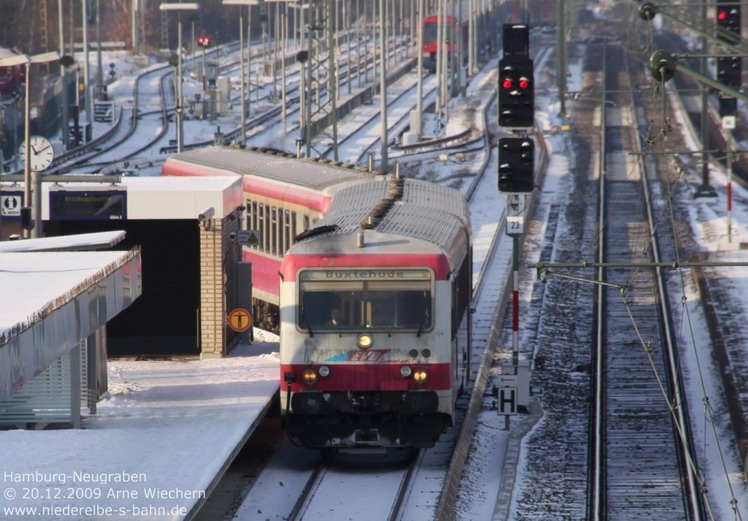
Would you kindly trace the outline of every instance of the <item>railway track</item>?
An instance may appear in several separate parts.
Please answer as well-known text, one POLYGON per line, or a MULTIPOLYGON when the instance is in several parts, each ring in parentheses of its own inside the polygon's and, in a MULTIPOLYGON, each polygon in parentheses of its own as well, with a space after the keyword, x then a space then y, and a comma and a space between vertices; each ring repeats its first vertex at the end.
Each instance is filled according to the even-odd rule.
MULTIPOLYGON (((131 98, 119 109, 116 121, 108 131, 91 142, 61 155, 49 171, 48 175, 76 172, 111 174, 138 170, 139 167, 159 165, 165 154, 176 152, 176 146, 169 141, 171 120, 174 114, 173 69, 165 64, 150 68, 136 77, 131 98), (146 127, 159 129, 154 135, 144 136, 141 129, 146 127), (132 142, 136 135, 140 136, 138 145, 133 148, 132 142)), ((338 140, 344 150, 351 143, 352 152, 344 154, 342 161, 360 163, 366 159, 366 151, 375 147, 379 139, 378 132, 372 136, 372 128, 379 126, 377 116, 359 124, 357 129, 346 133, 338 140), (364 138, 370 143, 363 148, 355 142, 364 138)), ((277 142, 277 134, 271 130, 281 125, 282 106, 266 106, 247 119, 248 143, 277 142)), ((443 137, 421 145, 411 146, 409 152, 466 151, 479 145, 482 138, 474 132, 464 135, 443 137)), ((407 127, 407 111, 415 107, 415 101, 402 108, 404 98, 412 98, 412 85, 387 102, 390 109, 403 111, 405 115, 390 120, 389 127, 393 139, 407 127)), ((287 134, 298 130, 298 120, 295 125, 288 120, 298 115, 298 85, 290 88, 286 94, 286 106, 287 134)), ((229 54, 235 46, 229 45, 224 53, 228 58, 220 70, 229 71, 235 69, 236 61, 229 54)), ((238 140, 242 129, 235 127, 223 131, 223 139, 228 142, 238 140)), ((214 137, 185 142, 184 149, 209 145, 214 142, 214 137)), ((251 86, 248 96, 267 89, 268 85, 251 86)), ((373 56, 362 65, 369 69, 374 68, 373 56)), ((359 74, 357 64, 350 67, 352 78, 359 74)), ((434 86, 425 92, 427 97, 433 97, 434 86)), ((287 81, 291 81, 297 72, 290 72, 287 81)), ((341 84, 346 85, 347 77, 340 77, 341 84)), ((324 100, 325 90, 321 89, 320 94, 324 100)), ((199 61, 202 57, 196 56, 191 60, 199 61)), ((330 150, 326 149, 319 154, 328 154, 330 150)))
MULTIPOLYGON (((523 261, 542 270, 521 275, 520 293, 529 295, 520 312, 523 324, 520 357, 533 362, 533 387, 538 390, 543 419, 525 438, 519 464, 524 480, 501 485, 495 519, 557 520, 562 519, 700 519, 700 482, 689 478, 692 461, 685 400, 681 389, 677 355, 668 331, 669 311, 659 303, 669 301, 659 274, 650 268, 607 267, 604 278, 588 269, 600 247, 606 262, 632 263, 646 261, 658 250, 646 214, 644 192, 659 185, 657 177, 641 184, 645 176, 632 168, 637 164, 638 129, 647 128, 648 120, 636 120, 632 103, 613 91, 631 89, 628 85, 607 86, 610 94, 603 98, 598 88, 597 103, 575 103, 573 117, 575 145, 568 158, 570 175, 546 183, 533 219, 540 224, 538 239, 528 244, 523 261), (608 214, 600 214, 596 201, 605 193, 608 214), (601 122, 607 118, 605 147, 602 151, 601 122), (597 356, 596 346, 597 337, 603 343, 597 356), (597 279, 613 287, 592 284, 597 279), (597 411, 596 421, 589 413, 597 411)), ((620 54, 603 64, 601 46, 590 47, 583 68, 584 85, 603 85, 605 77, 626 78, 620 54)), ((497 425, 490 417, 490 397, 484 399, 484 422, 497 425)), ((508 345, 511 332, 508 318, 501 334, 503 344, 508 345)), ((636 113, 642 116, 655 107, 642 107, 638 98, 636 113)))
MULTIPOLYGON (((651 265, 660 261, 653 206, 648 185, 652 174, 644 165, 655 166, 629 154, 641 152, 632 95, 614 95, 615 110, 606 103, 602 112, 604 128, 600 171, 600 216, 602 224, 598 255, 601 263, 621 266, 598 269, 596 347, 593 372, 594 404, 592 417, 590 471, 590 519, 626 520, 642 516, 668 520, 701 520, 702 516, 698 479, 690 472, 692 448, 686 403, 679 373, 678 351, 670 326, 670 310, 662 270, 651 265)), ((606 46, 602 55, 606 89, 615 92, 632 92, 633 83, 621 83, 629 75, 619 66, 627 61, 620 48, 606 46)))

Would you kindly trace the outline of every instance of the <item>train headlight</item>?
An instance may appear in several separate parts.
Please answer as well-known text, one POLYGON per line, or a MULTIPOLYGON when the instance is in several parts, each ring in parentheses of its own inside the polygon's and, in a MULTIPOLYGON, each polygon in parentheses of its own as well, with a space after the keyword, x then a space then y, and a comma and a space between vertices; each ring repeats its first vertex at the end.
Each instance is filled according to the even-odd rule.
POLYGON ((319 367, 318 372, 321 377, 325 378, 330 375, 330 370, 329 366, 324 366, 324 365, 319 367))
POLYGON ((357 344, 360 349, 369 349, 373 344, 373 338, 370 334, 366 333, 361 333, 358 337, 357 344))
POLYGON ((417 369, 413 374, 413 380, 419 384, 422 384, 427 380, 428 376, 427 371, 423 369, 417 369))
POLYGON ((317 373, 314 370, 308 369, 304 371, 303 375, 303 379, 306 384, 310 385, 314 385, 317 381, 318 377, 317 373))
POLYGON ((411 375, 412 371, 410 366, 405 365, 400 367, 400 373, 403 378, 407 378, 411 375))

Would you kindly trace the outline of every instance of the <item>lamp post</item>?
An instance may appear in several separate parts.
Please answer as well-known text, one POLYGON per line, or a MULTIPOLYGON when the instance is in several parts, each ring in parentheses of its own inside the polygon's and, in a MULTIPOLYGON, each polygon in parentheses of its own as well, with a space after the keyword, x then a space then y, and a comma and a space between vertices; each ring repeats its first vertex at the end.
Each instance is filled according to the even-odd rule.
POLYGON ((178 57, 177 66, 176 114, 177 124, 177 153, 182 152, 184 139, 183 114, 183 100, 182 85, 183 81, 182 64, 182 11, 197 11, 199 7, 197 3, 161 3, 159 9, 162 11, 178 11, 178 45, 177 53, 178 57))
MULTIPOLYGON (((249 25, 249 14, 251 5, 259 5, 257 0, 223 0, 223 5, 239 5, 240 52, 241 86, 240 94, 241 100, 241 144, 246 145, 246 116, 248 111, 247 106, 247 98, 245 88, 245 78, 244 45, 243 40, 244 28, 242 11, 242 6, 247 6, 248 18, 249 25)), ((251 59, 251 43, 249 40, 249 28, 247 33, 248 59, 248 64, 251 59)))
POLYGON ((423 108, 423 101, 422 103, 423 92, 423 21, 425 17, 425 4, 424 0, 419 0, 418 7, 418 15, 414 23, 418 23, 417 32, 417 103, 415 123, 416 122, 414 131, 420 141, 422 136, 423 108))
MULTIPOLYGON (((302 50, 297 53, 297 60, 300 64, 300 93, 299 104, 300 108, 299 113, 300 140, 306 143, 307 134, 306 131, 307 127, 306 110, 308 97, 306 90, 307 86, 306 77, 306 64, 310 47, 306 50, 302 50)), ((297 25, 299 34, 298 47, 303 47, 305 39, 304 36, 305 27, 304 18, 304 10, 309 10, 309 4, 294 4, 292 3, 287 6, 297 11, 294 17, 297 25)), ((282 94, 283 100, 283 106, 285 110, 285 79, 282 84, 284 90, 282 94)), ((309 155, 309 149, 307 149, 307 158, 309 155)), ((285 58, 283 62, 285 68, 285 58)), ((285 130, 285 122, 284 124, 284 132, 285 130)))
MULTIPOLYGON (((33 224, 30 237, 35 238, 41 236, 41 208, 39 203, 41 199, 41 176, 37 174, 34 189, 34 200, 36 204, 32 201, 31 156, 30 107, 30 65, 37 63, 47 63, 60 60, 61 56, 58 52, 54 51, 31 56, 21 55, 0 59, 0 67, 5 67, 25 65, 25 89, 24 112, 24 208, 30 208, 33 219, 33 224)), ((23 231, 25 237, 29 238, 29 229, 23 231)), ((68 60, 64 62, 69 64, 68 60)))
MULTIPOLYGON (((276 14, 281 18, 281 23, 275 26, 280 29, 276 31, 275 40, 275 45, 277 50, 278 35, 280 34, 281 44, 280 56, 281 62, 281 116, 284 135, 286 131, 286 118, 287 114, 286 101, 286 58, 288 34, 288 7, 301 9, 309 7, 291 3, 296 0, 265 0, 268 2, 283 3, 282 8, 276 10, 276 14)), ((275 76, 275 64, 273 70, 275 76)))
MULTIPOLYGON (((68 149, 70 133, 69 128, 68 90, 67 71, 65 66, 61 65, 60 71, 63 89, 62 87, 61 107, 62 111, 61 124, 61 132, 64 149, 68 149)), ((58 0, 58 21, 59 43, 59 53, 64 54, 65 45, 64 44, 64 32, 63 0, 58 0)), ((76 90, 77 92, 77 83, 76 90)))
POLYGON ((84 61, 84 99, 87 127, 91 125, 92 117, 91 91, 90 86, 90 82, 89 63, 90 65, 89 54, 88 27, 88 0, 82 0, 82 22, 84 61))
POLYGON ((381 129, 381 173, 386 173, 388 170, 388 139, 387 116, 386 77, 386 58, 388 54, 387 43, 385 33, 386 5, 384 0, 379 0, 380 48, 380 107, 381 129))

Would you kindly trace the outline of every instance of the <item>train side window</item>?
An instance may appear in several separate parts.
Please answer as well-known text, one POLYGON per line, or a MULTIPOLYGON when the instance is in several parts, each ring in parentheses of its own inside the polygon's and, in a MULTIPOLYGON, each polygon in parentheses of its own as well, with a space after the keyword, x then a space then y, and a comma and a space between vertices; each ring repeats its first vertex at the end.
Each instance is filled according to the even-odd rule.
POLYGON ((258 244, 258 249, 263 250, 265 242, 265 205, 262 203, 258 203, 257 214, 257 229, 259 230, 260 240, 260 244, 258 244))
POLYGON ((270 235, 270 205, 264 205, 264 219, 263 236, 262 251, 267 252, 269 251, 270 235))
POLYGON ((283 242, 281 251, 284 255, 287 252, 291 244, 291 212, 288 210, 284 210, 283 235, 283 242))
MULTIPOLYGON (((250 205, 247 206, 250 208, 250 214, 248 218, 248 229, 255 230, 259 228, 258 221, 258 204, 256 201, 252 201, 250 205)), ((251 246, 256 249, 257 245, 251 246)))
POLYGON ((279 207, 278 212, 277 247, 277 256, 283 256, 284 252, 285 225, 285 213, 283 209, 279 207))
POLYGON ((303 230, 301 231, 305 231, 309 229, 310 227, 310 220, 308 215, 304 215, 303 218, 303 230))
POLYGON ((270 253, 273 255, 277 255, 277 244, 279 235, 278 228, 278 208, 274 206, 271 208, 270 235, 270 253))
POLYGON ((293 239, 297 234, 297 219, 298 217, 296 212, 291 212, 291 229, 290 234, 289 247, 292 246, 293 240, 293 239))

